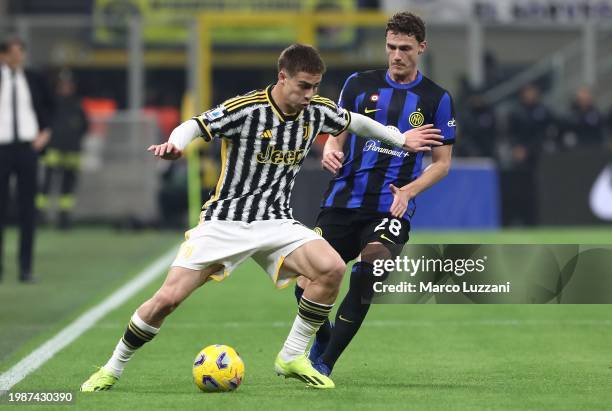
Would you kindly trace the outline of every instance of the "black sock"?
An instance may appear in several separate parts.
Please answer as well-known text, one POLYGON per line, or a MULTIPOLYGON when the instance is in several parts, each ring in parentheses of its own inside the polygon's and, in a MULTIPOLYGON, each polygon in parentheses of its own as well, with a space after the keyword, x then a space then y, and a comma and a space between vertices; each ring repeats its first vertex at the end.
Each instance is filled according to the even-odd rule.
POLYGON ((340 305, 336 314, 336 320, 329 344, 326 350, 322 355, 321 359, 331 370, 342 353, 346 348, 359 329, 368 311, 370 306, 369 302, 372 296, 373 272, 373 265, 366 262, 356 262, 352 267, 349 291, 340 305))
MULTIPOLYGON (((324 322, 318 330, 316 334, 316 338, 324 342, 329 340, 331 335, 331 325, 327 317, 324 322)), ((303 288, 296 284, 294 291, 296 299, 299 305, 300 301, 304 292, 303 288)))
POLYGON ((123 341, 130 349, 135 350, 139 348, 146 343, 150 341, 155 337, 156 333, 149 330, 144 329, 135 324, 133 317, 130 321, 126 329, 122 338, 123 341))

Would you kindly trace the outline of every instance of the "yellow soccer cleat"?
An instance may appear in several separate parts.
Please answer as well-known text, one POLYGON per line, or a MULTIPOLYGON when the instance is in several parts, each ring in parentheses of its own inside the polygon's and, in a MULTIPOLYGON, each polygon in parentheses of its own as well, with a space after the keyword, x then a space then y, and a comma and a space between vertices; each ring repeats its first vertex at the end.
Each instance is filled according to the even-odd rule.
POLYGON ((80 388, 80 391, 84 392, 88 392, 103 391, 111 389, 118 380, 113 374, 101 367, 100 369, 90 376, 88 380, 83 383, 80 388))
POLYGON ((291 361, 286 362, 281 359, 280 355, 277 356, 275 363, 275 370, 278 375, 282 375, 288 378, 296 378, 301 380, 306 383, 307 386, 318 389, 330 389, 335 388, 334 382, 328 377, 316 370, 312 365, 305 353, 291 361))

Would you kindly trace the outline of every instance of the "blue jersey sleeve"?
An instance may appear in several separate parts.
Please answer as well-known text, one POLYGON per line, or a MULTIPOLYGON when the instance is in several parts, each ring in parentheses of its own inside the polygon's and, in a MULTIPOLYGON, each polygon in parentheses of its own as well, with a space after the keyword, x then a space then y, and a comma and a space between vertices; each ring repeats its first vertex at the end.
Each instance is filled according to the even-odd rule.
POLYGON ((445 92, 439 102, 434 119, 434 127, 441 130, 441 134, 444 136, 443 143, 446 144, 453 144, 455 140, 455 135, 456 125, 454 109, 452 99, 448 92, 445 92))
POLYGON ((339 106, 348 110, 353 110, 354 102, 356 95, 357 90, 356 87, 356 78, 358 73, 356 72, 347 78, 344 84, 339 97, 338 106, 339 106))

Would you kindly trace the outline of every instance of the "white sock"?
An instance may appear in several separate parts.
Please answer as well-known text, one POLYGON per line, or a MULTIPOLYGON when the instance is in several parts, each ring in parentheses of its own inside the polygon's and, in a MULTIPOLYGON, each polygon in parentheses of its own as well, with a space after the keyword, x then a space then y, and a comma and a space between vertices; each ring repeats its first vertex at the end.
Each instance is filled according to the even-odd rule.
POLYGON ((123 341, 122 337, 117 344, 110 359, 108 361, 103 367, 106 370, 112 373, 115 377, 119 378, 120 377, 127 362, 132 356, 136 350, 130 349, 123 341))
POLYGON ((146 342, 151 340, 159 331, 160 329, 146 324, 138 315, 136 311, 132 316, 130 324, 123 337, 119 341, 116 346, 111 357, 103 367, 106 370, 112 373, 115 377, 119 378, 121 375, 127 363, 139 347, 146 342), (130 331, 130 327, 135 326, 139 330, 152 334, 152 337, 146 339, 142 339, 140 345, 137 347, 132 347, 125 342, 126 334, 130 333, 134 335, 133 331, 130 331))
POLYGON ((280 356, 283 361, 290 361, 305 353, 306 349, 311 338, 316 332, 320 328, 306 321, 297 315, 295 319, 291 330, 286 340, 280 353, 280 356))
POLYGON ((298 313, 289 334, 279 355, 283 361, 290 361, 305 353, 308 344, 311 338, 317 331, 324 322, 334 305, 318 303, 310 300, 303 296, 298 303, 298 313))

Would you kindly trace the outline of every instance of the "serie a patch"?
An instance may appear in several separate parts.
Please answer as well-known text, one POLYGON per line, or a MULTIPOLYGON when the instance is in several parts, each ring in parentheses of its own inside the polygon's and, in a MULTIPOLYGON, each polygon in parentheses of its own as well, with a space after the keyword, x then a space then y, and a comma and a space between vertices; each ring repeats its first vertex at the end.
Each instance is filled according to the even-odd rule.
POLYGON ((221 117, 225 114, 224 111, 224 107, 220 106, 212 110, 206 111, 204 114, 206 118, 210 121, 213 121, 221 117))

